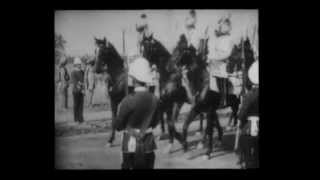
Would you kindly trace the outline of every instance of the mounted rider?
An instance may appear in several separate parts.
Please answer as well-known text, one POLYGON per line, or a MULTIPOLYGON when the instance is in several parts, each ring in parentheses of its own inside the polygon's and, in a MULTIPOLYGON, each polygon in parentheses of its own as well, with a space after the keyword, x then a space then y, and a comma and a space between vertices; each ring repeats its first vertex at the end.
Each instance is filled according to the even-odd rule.
POLYGON ((221 101, 222 106, 226 105, 226 95, 228 94, 227 82, 228 74, 226 70, 226 63, 231 54, 233 46, 233 41, 230 33, 232 28, 230 19, 231 15, 229 14, 223 16, 218 22, 218 27, 209 35, 210 37, 208 42, 208 46, 209 52, 207 56, 207 61, 209 65, 210 79, 210 89, 218 92, 222 93, 222 103, 221 101))
MULTIPOLYGON (((138 33, 138 39, 137 43, 138 51, 139 52, 135 53, 141 56, 143 55, 143 47, 141 44, 142 41, 144 37, 148 37, 147 38, 153 35, 153 32, 152 32, 149 24, 147 15, 143 13, 144 14, 141 14, 139 19, 136 24, 136 30, 138 33)), ((151 69, 152 82, 151 82, 147 84, 152 92, 154 92, 158 80, 157 75, 158 77, 157 69, 155 65, 153 65, 152 64, 151 69)), ((133 52, 130 54, 134 56, 135 52, 133 52)))
POLYGON ((144 36, 146 37, 150 37, 153 33, 150 28, 147 15, 143 13, 144 14, 141 14, 139 19, 138 20, 136 24, 136 30, 138 33, 138 37, 137 46, 140 54, 142 54, 143 50, 141 44, 141 42, 144 36))

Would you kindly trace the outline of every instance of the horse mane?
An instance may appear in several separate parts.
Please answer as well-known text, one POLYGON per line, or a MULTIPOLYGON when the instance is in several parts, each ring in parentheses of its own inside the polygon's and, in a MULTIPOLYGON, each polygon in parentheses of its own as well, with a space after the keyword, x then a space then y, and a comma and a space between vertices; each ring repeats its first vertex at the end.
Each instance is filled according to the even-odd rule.
POLYGON ((156 39, 153 39, 155 43, 155 45, 159 51, 157 52, 162 53, 159 55, 162 55, 167 58, 169 58, 171 55, 169 52, 164 46, 161 42, 156 39))

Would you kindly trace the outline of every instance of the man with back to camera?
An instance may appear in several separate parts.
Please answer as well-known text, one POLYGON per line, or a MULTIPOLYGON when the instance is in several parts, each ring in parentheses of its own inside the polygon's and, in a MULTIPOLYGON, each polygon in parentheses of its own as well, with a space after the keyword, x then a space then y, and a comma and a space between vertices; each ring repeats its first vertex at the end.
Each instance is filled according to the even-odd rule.
POLYGON ((117 131, 123 131, 122 146, 122 162, 121 169, 154 169, 155 155, 154 151, 156 147, 154 136, 152 132, 157 125, 159 121, 156 115, 157 112, 158 100, 153 94, 148 91, 147 84, 152 82, 151 75, 151 71, 149 63, 147 60, 141 57, 137 57, 130 65, 129 70, 129 75, 132 79, 134 87, 134 92, 128 95, 123 99, 118 108, 118 114, 115 123, 115 127, 117 131))

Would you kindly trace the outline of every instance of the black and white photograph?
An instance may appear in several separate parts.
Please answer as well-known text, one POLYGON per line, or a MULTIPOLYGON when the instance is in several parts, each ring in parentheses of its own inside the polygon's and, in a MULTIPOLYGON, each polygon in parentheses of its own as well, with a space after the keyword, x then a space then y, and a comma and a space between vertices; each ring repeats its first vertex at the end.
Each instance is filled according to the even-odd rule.
POLYGON ((133 10, 54 10, 54 81, 54 89, 54 168, 60 170, 102 170, 169 169, 256 169, 260 167, 259 158, 259 9, 137 9, 133 10))

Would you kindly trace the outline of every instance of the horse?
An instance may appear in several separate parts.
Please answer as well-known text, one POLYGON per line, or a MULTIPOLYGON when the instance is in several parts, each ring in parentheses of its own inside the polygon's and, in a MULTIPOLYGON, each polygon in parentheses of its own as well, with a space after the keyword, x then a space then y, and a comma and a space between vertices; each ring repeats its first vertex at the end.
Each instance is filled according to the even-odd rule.
POLYGON ((95 38, 95 42, 98 47, 97 57, 96 58, 94 68, 94 72, 100 74, 105 72, 109 75, 108 84, 108 91, 110 99, 111 104, 112 116, 112 132, 109 138, 108 142, 110 146, 111 146, 115 138, 115 126, 114 128, 116 113, 117 115, 117 110, 118 106, 122 100, 126 95, 128 91, 127 88, 127 78, 128 74, 124 66, 124 61, 115 48, 109 41, 108 42, 104 36, 103 40, 95 38))
MULTIPOLYGON (((209 74, 206 69, 206 61, 205 56, 208 50, 207 47, 207 41, 203 39, 200 43, 199 53, 197 56, 194 49, 190 48, 183 51, 183 58, 181 58, 180 66, 186 66, 188 70, 187 78, 188 78, 190 88, 193 93, 191 93, 195 96, 200 93, 202 97, 198 99, 192 107, 190 112, 187 118, 184 122, 183 129, 183 134, 185 146, 184 147, 184 151, 187 151, 188 147, 187 142, 187 131, 190 124, 195 118, 199 113, 206 112, 208 116, 207 121, 207 128, 203 138, 203 143, 209 136, 209 146, 208 150, 206 154, 210 157, 212 151, 213 145, 212 134, 213 136, 213 127, 216 127, 218 129, 219 141, 221 144, 223 133, 223 131, 220 125, 217 115, 216 110, 227 107, 231 106, 232 112, 229 123, 233 117, 235 124, 236 124, 237 115, 240 103, 240 97, 234 94, 226 94, 226 103, 223 107, 220 103, 222 97, 221 93, 214 91, 210 90, 206 92, 205 88, 208 88, 208 82, 209 74)), ((239 60, 241 54, 242 42, 239 46, 235 46, 233 50, 230 58, 233 63, 238 61, 243 62, 239 60)), ((228 64, 231 63, 227 61, 228 67, 230 69, 235 69, 239 67, 234 64, 228 64)), ((248 42, 243 44, 248 47, 248 42)), ((232 85, 230 81, 228 81, 229 86, 232 85)), ((246 47, 245 50, 251 50, 246 47)))
POLYGON ((176 47, 173 52, 173 57, 179 70, 181 67, 182 69, 187 68, 186 79, 188 80, 188 84, 189 85, 185 86, 187 93, 187 102, 191 104, 191 110, 188 115, 183 125, 183 148, 186 153, 188 148, 187 137, 187 131, 190 124, 195 118, 198 115, 202 113, 206 113, 208 118, 207 119, 207 126, 205 135, 202 137, 204 142, 207 134, 211 145, 213 141, 212 137, 213 133, 213 127, 216 125, 218 129, 220 138, 222 135, 222 130, 220 125, 218 121, 217 115, 215 110, 217 109, 220 101, 220 94, 217 92, 210 92, 203 95, 203 93, 208 86, 209 82, 209 74, 206 68, 206 63, 205 58, 208 51, 206 46, 207 40, 201 40, 200 45, 199 53, 196 55, 196 49, 192 46, 188 48, 187 39, 183 33, 180 38, 176 47))
POLYGON ((181 83, 182 76, 181 72, 178 68, 175 60, 166 48, 162 45, 160 41, 156 39, 151 35, 150 37, 144 36, 141 42, 143 49, 143 55, 151 64, 156 66, 160 75, 159 81, 160 91, 159 116, 161 123, 162 134, 165 130, 164 125, 164 115, 166 115, 166 121, 168 126, 169 136, 169 145, 166 151, 170 152, 172 146, 175 138, 182 144, 183 140, 182 134, 178 132, 175 127, 175 122, 178 117, 180 110, 182 106, 188 99, 184 88, 181 83))

